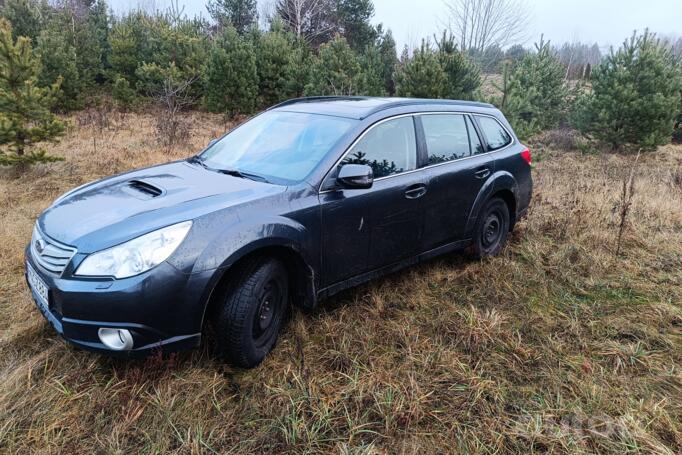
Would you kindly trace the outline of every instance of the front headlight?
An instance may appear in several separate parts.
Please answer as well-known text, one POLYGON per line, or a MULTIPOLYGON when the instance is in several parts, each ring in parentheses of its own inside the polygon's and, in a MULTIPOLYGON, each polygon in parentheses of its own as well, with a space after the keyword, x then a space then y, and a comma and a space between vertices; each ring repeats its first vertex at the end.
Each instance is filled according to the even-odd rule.
POLYGON ((192 225, 190 220, 154 231, 114 247, 91 254, 82 262, 76 271, 76 275, 85 276, 112 276, 116 278, 125 278, 137 275, 151 269, 167 259, 178 247, 183 241, 192 225))

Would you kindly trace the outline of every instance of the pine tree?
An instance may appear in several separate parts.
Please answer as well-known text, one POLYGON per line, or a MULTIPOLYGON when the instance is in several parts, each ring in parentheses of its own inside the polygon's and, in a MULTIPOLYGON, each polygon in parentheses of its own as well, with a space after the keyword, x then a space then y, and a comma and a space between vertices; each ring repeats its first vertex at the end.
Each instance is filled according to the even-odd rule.
POLYGON ((205 105, 210 111, 230 114, 249 113, 255 109, 258 90, 258 79, 255 54, 252 44, 241 37, 233 27, 227 27, 213 44, 204 73, 205 105))
POLYGON ((566 113, 566 104, 568 92, 565 82, 565 68, 561 64, 549 43, 541 39, 540 43, 536 44, 536 53, 526 55, 520 63, 513 67, 505 67, 505 85, 502 101, 498 103, 519 136, 525 138, 537 132, 557 126, 566 113))
POLYGON ((44 87, 49 85, 59 78, 63 79, 57 96, 55 106, 64 110, 76 109, 82 106, 82 101, 83 84, 76 63, 76 50, 67 40, 64 34, 50 28, 42 31, 37 40, 35 51, 40 60, 41 71, 38 78, 39 85, 44 87))
POLYGON ((63 133, 65 125, 50 112, 61 82, 59 79, 47 88, 38 87, 37 80, 40 72, 39 61, 33 54, 28 37, 19 37, 15 42, 12 37, 11 25, 3 19, 0 23, 0 145, 3 149, 0 158, 0 165, 25 165, 38 162, 54 161, 60 159, 49 155, 35 146, 38 142, 53 141, 63 133))
POLYGON ((128 110, 134 107, 137 103, 138 99, 135 90, 130 85, 127 79, 121 76, 117 76, 112 85, 112 96, 118 106, 124 110, 128 110))
POLYGON ((457 45, 453 36, 443 32, 441 39, 437 41, 438 55, 438 59, 441 67, 446 77, 442 96, 451 99, 463 99, 468 100, 474 98, 474 94, 481 84, 480 71, 477 65, 466 55, 458 50, 457 45))
POLYGON ((377 30, 372 26, 370 21, 375 12, 372 0, 337 0, 335 13, 337 24, 339 31, 346 39, 350 47, 357 52, 363 52, 368 46, 372 45, 377 37, 377 30))
POLYGON ((13 38, 16 39, 20 36, 28 37, 33 43, 37 39, 43 25, 41 18, 42 14, 38 3, 34 0, 6 0, 2 6, 2 16, 10 22, 13 28, 13 38))
POLYGON ((382 73, 383 68, 382 55, 379 48, 373 45, 367 47, 364 53, 359 56, 362 70, 362 82, 359 94, 367 96, 386 96, 387 94, 384 77, 382 73))
POLYGON ((401 62, 397 69, 395 77, 396 83, 396 94, 399 96, 419 98, 442 98, 448 83, 448 79, 441 65, 438 55, 426 41, 422 41, 421 47, 415 50, 411 58, 406 57, 405 51, 401 62))
POLYGON ((294 48, 289 64, 286 70, 287 72, 288 85, 287 90, 291 97, 300 97, 304 95, 306 87, 310 82, 314 58, 310 46, 301 38, 296 38, 293 44, 294 48))
POLYGON ((270 31, 262 35, 257 44, 257 68, 259 84, 259 90, 262 105, 269 106, 288 98, 291 94, 292 78, 293 74, 291 66, 294 55, 294 47, 287 35, 281 31, 270 31))
POLYGON ((391 96, 395 93, 395 87, 394 74, 398 59, 396 49, 396 43, 390 29, 384 32, 381 23, 377 28, 378 37, 376 46, 380 55, 380 73, 383 80, 384 87, 384 91, 391 96))
POLYGON ((311 81, 306 87, 306 95, 356 95, 363 91, 364 80, 359 59, 342 36, 336 38, 320 47, 319 54, 313 65, 311 77, 311 81))
POLYGON ((585 134, 608 144, 617 150, 628 143, 644 149, 652 149, 669 141, 672 135, 679 104, 682 87, 682 76, 669 49, 665 48, 654 35, 647 31, 641 35, 634 34, 630 39, 625 41, 620 49, 613 51, 591 72, 591 91, 579 98, 573 119, 574 124, 585 134))
POLYGON ((220 27, 231 25, 241 34, 243 34, 256 24, 258 17, 256 0, 208 0, 207 9, 211 17, 217 22, 220 27))

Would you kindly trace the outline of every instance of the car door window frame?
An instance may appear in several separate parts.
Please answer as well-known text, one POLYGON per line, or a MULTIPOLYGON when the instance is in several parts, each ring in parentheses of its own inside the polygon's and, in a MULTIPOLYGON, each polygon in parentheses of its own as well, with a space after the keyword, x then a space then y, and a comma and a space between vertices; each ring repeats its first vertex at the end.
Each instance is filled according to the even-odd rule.
MULTIPOLYGON (((418 114, 415 118, 419 120, 419 127, 423 140, 423 146, 424 148, 422 169, 445 164, 473 157, 475 155, 471 138, 472 138, 472 132, 469 123, 474 125, 474 121, 470 118, 470 114, 466 112, 459 112, 453 111, 451 112, 427 112, 418 114), (428 115, 436 115, 461 116, 463 119, 465 128, 467 132, 467 137, 469 148, 469 155, 456 158, 437 163, 429 163, 429 159, 428 142, 426 138, 426 132, 421 118, 428 115), (469 118, 469 122, 467 122, 467 118, 469 118)), ((474 126, 473 134, 476 134, 481 144, 485 146, 485 144, 476 130, 476 126, 474 126)))
POLYGON ((375 181, 396 177, 438 166, 441 166, 502 151, 512 146, 517 142, 516 138, 503 123, 493 115, 460 111, 422 111, 388 117, 380 120, 367 127, 350 145, 332 167, 328 170, 323 179, 318 194, 338 191, 338 187, 328 187, 328 182, 343 160, 363 138, 378 125, 393 120, 405 117, 412 117, 415 130, 417 157, 417 168, 412 170, 377 178, 375 181), (468 116, 479 139, 486 151, 478 154, 473 153, 468 156, 440 163, 428 164, 428 154, 424 129, 421 120, 421 116, 426 115, 461 115, 468 116), (491 151, 485 135, 478 123, 477 117, 489 117, 496 121, 507 133, 511 138, 511 142, 503 147, 491 151))
POLYGON ((512 134, 509 130, 499 119, 492 115, 483 114, 479 114, 471 114, 472 120, 474 124, 476 129, 478 130, 479 136, 486 149, 486 153, 498 152, 510 147, 516 143, 516 139, 514 134, 512 134), (494 149, 491 149, 486 135, 478 121, 478 117, 487 117, 492 119, 497 122, 500 127, 506 132, 511 139, 509 143, 502 147, 494 149))
POLYGON ((378 126, 389 121, 407 117, 411 117, 414 130, 415 140, 416 158, 415 169, 380 177, 374 179, 375 182, 412 173, 420 170, 420 164, 422 159, 423 151, 414 112, 407 114, 403 114, 385 118, 378 121, 367 127, 349 146, 335 163, 327 172, 322 180, 322 184, 320 189, 319 194, 335 191, 339 188, 333 187, 328 187, 328 181, 334 174, 334 172, 338 170, 340 165, 346 157, 363 138, 378 126))

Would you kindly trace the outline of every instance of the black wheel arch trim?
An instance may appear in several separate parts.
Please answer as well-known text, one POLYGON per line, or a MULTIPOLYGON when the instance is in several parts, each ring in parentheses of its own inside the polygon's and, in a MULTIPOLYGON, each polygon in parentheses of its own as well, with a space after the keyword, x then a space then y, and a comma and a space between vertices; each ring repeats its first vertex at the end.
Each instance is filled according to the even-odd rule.
POLYGON ((506 171, 496 171, 483 185, 476 198, 468 217, 466 227, 466 237, 471 237, 481 210, 486 203, 493 197, 501 192, 510 192, 514 201, 514 207, 510 207, 510 229, 513 227, 517 217, 516 209, 518 206, 518 184, 512 174, 506 171))

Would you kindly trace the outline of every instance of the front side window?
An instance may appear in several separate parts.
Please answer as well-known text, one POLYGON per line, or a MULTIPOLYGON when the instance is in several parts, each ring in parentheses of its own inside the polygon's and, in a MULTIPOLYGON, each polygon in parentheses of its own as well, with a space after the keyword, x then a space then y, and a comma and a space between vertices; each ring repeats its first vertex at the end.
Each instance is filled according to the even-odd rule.
POLYGON ((463 115, 442 114, 435 114, 431 115, 423 115, 421 118, 425 136, 428 154, 428 165, 436 164, 470 156, 471 152, 468 128, 463 115))
POLYGON ((413 118, 408 116, 386 121, 374 127, 352 147, 343 160, 341 164, 364 164, 373 167, 374 177, 378 178, 401 173, 407 171, 416 169, 417 156, 416 147, 416 139, 413 118))
POLYGON ((258 176, 276 183, 288 184, 301 181, 311 172, 332 148, 358 121, 352 119, 322 115, 279 111, 271 111, 262 114, 241 125, 207 149, 200 157, 207 166, 221 170, 229 169, 258 176))
POLYGON ((487 140, 488 144, 490 150, 495 150, 506 146, 512 142, 512 138, 497 120, 491 117, 477 116, 478 122, 487 140))

